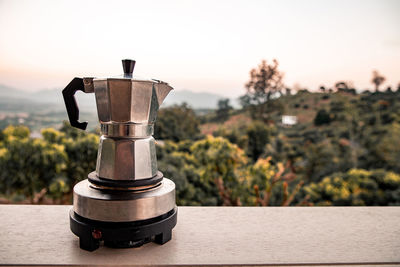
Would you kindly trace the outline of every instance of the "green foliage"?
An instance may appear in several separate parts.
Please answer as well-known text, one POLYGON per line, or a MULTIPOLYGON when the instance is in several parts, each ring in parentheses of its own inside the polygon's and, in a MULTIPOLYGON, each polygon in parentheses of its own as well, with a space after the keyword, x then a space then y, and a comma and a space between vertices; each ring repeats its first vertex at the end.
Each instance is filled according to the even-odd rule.
POLYGON ((330 95, 328 94, 324 94, 322 97, 323 100, 327 100, 330 99, 330 95))
POLYGON ((97 155, 97 151, 99 143, 99 136, 95 134, 89 134, 77 139, 68 138, 65 143, 65 150, 68 156, 68 159, 66 163, 66 175, 68 178, 68 184, 71 186, 77 182, 86 179, 89 173, 95 170, 96 164, 97 155))
POLYGON ((289 184, 292 184, 295 177, 294 173, 288 172, 284 175, 285 169, 281 163, 273 165, 270 158, 258 159, 256 163, 248 168, 249 179, 252 188, 254 188, 255 198, 251 197, 254 199, 256 205, 267 206, 287 206, 291 204, 302 185, 302 181, 295 186, 292 186, 290 195, 289 192, 289 184))
POLYGON ((229 98, 225 98, 227 99, 222 99, 218 101, 218 108, 216 111, 216 119, 219 121, 224 121, 228 119, 229 117, 229 113, 233 108, 229 103, 229 98))
POLYGON ((315 118, 314 119, 314 125, 318 126, 326 124, 329 124, 331 121, 330 114, 324 109, 322 109, 318 111, 315 118))
POLYGON ((188 143, 181 142, 176 144, 168 141, 157 149, 159 168, 166 177, 170 177, 176 184, 177 194, 177 202, 181 205, 236 205, 240 203, 240 198, 246 196, 241 193, 246 190, 243 185, 240 173, 246 164, 246 158, 243 151, 235 145, 223 138, 208 136, 205 139, 192 143, 188 151, 187 147, 188 143))
POLYGON ((167 141, 162 145, 157 146, 158 168, 163 172, 164 176, 173 180, 176 186, 177 202, 178 205, 188 205, 192 206, 203 205, 218 205, 218 200, 216 189, 211 185, 202 183, 200 176, 195 166, 195 159, 190 154, 188 149, 193 143, 190 141, 183 141, 178 143, 174 143, 170 141, 167 141))
POLYGON ((264 153, 266 144, 269 142, 273 129, 272 129, 261 122, 256 121, 253 123, 247 128, 246 133, 248 137, 247 150, 247 155, 254 161, 255 161, 264 153))
POLYGON ((11 199, 19 199, 23 196, 28 198, 33 202, 36 195, 42 192, 47 192, 48 197, 54 199, 60 199, 65 195, 70 193, 72 186, 78 181, 87 178, 87 174, 95 169, 99 139, 97 135, 93 134, 88 134, 82 131, 78 132, 74 130, 70 126, 64 125, 61 132, 51 128, 43 129, 41 133, 44 138, 31 138, 29 128, 22 126, 9 126, 2 131, 2 139, 0 143, 0 189, 1 194, 11 199))
POLYGON ((234 171, 246 162, 243 151, 239 149, 236 145, 232 144, 225 138, 208 136, 205 139, 195 142, 191 148, 192 155, 195 157, 202 170, 202 177, 206 180, 210 179, 212 180, 221 177, 226 181, 235 181, 235 175, 234 171))
POLYGON ((352 169, 345 173, 339 173, 326 177, 320 183, 313 183, 304 188, 304 190, 309 197, 309 201, 318 205, 400 205, 400 176, 394 173, 381 170, 368 171, 360 169, 352 169))
POLYGON ((61 129, 60 127, 60 132, 64 133, 67 136, 73 139, 81 138, 82 137, 86 135, 86 132, 71 126, 70 126, 69 122, 65 121, 64 120, 61 129))
POLYGON ((248 137, 243 131, 246 129, 231 128, 223 127, 219 127, 218 130, 217 130, 213 132, 213 136, 219 136, 223 137, 227 139, 232 143, 238 145, 241 149, 245 149, 247 146, 248 141, 248 137))
POLYGON ((2 133, 3 139, 5 142, 9 141, 13 139, 24 139, 29 137, 30 133, 30 131, 28 127, 24 126, 10 126, 5 129, 4 129, 2 133))
POLYGON ((4 139, 0 146, 1 148, 1 164, 0 177, 1 191, 8 195, 21 195, 33 199, 34 195, 42 189, 48 187, 52 180, 62 176, 66 166, 65 162, 67 157, 63 145, 49 143, 42 139, 33 139, 29 138, 29 131, 26 127, 20 126, 9 126, 3 131, 4 139))
POLYGON ((66 183, 71 187, 77 182, 86 179, 88 174, 94 170, 96 166, 97 155, 97 151, 99 143, 99 136, 96 134, 90 133, 77 129, 66 124, 59 131, 52 129, 46 129, 42 130, 43 139, 50 143, 62 144, 68 157, 65 163, 66 164, 65 175, 67 178, 66 183))
POLYGON ((214 184, 217 188, 219 192, 219 202, 228 205, 239 205, 240 201, 240 197, 244 197, 243 176, 239 175, 246 163, 246 158, 242 150, 224 138, 208 136, 205 139, 198 141, 191 146, 191 153, 196 160, 198 169, 202 182, 208 184, 214 184))
POLYGON ((369 129, 364 133, 369 138, 363 140, 363 144, 368 152, 363 155, 362 159, 363 165, 368 166, 373 166, 373 168, 384 168, 388 170, 393 170, 400 173, 400 164, 398 159, 400 158, 400 149, 398 145, 400 142, 400 124, 396 122, 388 125, 380 126, 369 129))
POLYGON ((65 178, 56 178, 50 183, 49 188, 49 193, 53 199, 60 199, 66 194, 70 192, 71 188, 65 178))
POLYGON ((283 180, 290 176, 282 176, 284 169, 282 164, 277 166, 272 164, 269 159, 259 159, 255 165, 249 164, 244 153, 240 148, 221 137, 208 136, 204 139, 193 143, 187 151, 187 144, 167 142, 158 147, 159 169, 176 183, 178 205, 268 205, 289 205, 299 189, 293 190, 289 196, 287 187, 288 183, 283 180))
POLYGON ((157 139, 167 140, 171 140, 177 142, 184 140, 194 140, 199 138, 200 134, 199 126, 200 122, 196 116, 193 110, 184 103, 184 104, 160 109, 158 113, 158 118, 155 124, 154 137, 157 139))
MULTIPOLYGON (((306 147, 305 154, 306 161, 304 165, 304 172, 305 176, 304 179, 308 181, 318 181, 323 177, 332 173, 342 170, 341 161, 343 159, 343 155, 342 151, 338 149, 338 144, 326 141, 327 142, 314 144, 311 143, 306 147)), ((346 161, 350 160, 350 157, 345 157, 346 161)))
MULTIPOLYGON (((227 117, 222 116, 220 121, 201 127, 212 132, 214 136, 201 137, 199 128, 200 120, 188 106, 182 105, 162 109, 156 127, 156 137, 164 140, 157 145, 158 169, 176 183, 177 201, 179 205, 348 205, 399 205, 399 174, 400 142, 400 92, 389 90, 382 92, 355 94, 349 84, 338 84, 336 93, 313 93, 307 92, 271 98, 267 103, 255 105, 250 98, 250 106, 244 110, 229 111, 228 115, 234 115, 226 122, 227 117), (298 116, 298 124, 291 126, 280 125, 282 114, 298 116), (254 116, 258 120, 253 120, 246 114, 253 109, 262 109, 263 113, 254 116)), ((99 139, 99 135, 78 130, 65 123, 60 130, 49 128, 41 130, 42 138, 32 138, 29 128, 22 126, 10 126, 0 132, 0 197, 13 201, 29 201, 35 203, 70 203, 72 189, 75 183, 83 179, 95 169, 99 139)), ((215 121, 217 114, 207 114, 205 122, 215 121)), ((230 105, 221 102, 221 110, 230 105)))

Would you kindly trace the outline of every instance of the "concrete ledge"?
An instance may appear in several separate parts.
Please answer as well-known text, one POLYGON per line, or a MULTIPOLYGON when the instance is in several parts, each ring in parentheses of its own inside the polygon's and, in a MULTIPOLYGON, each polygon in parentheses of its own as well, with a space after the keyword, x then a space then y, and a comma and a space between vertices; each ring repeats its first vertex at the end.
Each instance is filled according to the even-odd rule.
POLYGON ((152 243, 147 244, 140 248, 124 249, 114 249, 102 247, 94 252, 89 252, 79 249, 78 240, 70 231, 68 213, 70 206, 50 206, 0 205, 0 263, 4 265, 121 265, 144 266, 243 265, 293 266, 362 265, 400 265, 400 207, 273 207, 269 208, 253 207, 179 207, 178 224, 173 232, 173 240, 162 246, 152 243))

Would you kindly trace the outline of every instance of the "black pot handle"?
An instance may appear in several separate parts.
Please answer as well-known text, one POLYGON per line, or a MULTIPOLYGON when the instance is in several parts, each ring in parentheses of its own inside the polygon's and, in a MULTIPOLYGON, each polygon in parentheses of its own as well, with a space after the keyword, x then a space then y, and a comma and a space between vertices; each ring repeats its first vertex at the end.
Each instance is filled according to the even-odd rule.
POLYGON ((64 89, 62 92, 67 111, 69 119, 71 126, 84 130, 86 129, 88 122, 79 122, 79 109, 74 95, 75 95, 76 91, 80 90, 84 92, 85 92, 84 87, 84 83, 82 78, 74 78, 64 89))

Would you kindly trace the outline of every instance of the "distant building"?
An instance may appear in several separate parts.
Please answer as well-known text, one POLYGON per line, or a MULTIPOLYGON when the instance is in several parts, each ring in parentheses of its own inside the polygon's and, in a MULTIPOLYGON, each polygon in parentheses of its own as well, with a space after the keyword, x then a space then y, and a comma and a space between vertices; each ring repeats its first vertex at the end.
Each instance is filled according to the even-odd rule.
POLYGON ((297 116, 285 115, 283 115, 282 118, 282 125, 285 126, 292 126, 297 124, 297 116))

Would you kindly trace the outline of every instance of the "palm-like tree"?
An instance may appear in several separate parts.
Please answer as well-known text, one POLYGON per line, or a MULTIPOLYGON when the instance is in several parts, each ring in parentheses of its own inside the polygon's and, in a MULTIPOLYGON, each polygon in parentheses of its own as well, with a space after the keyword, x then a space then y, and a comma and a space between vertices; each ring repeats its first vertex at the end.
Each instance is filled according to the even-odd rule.
POLYGON ((373 72, 373 76, 371 81, 375 86, 375 91, 377 92, 379 90, 379 86, 386 80, 386 78, 378 73, 378 71, 374 70, 373 72))

